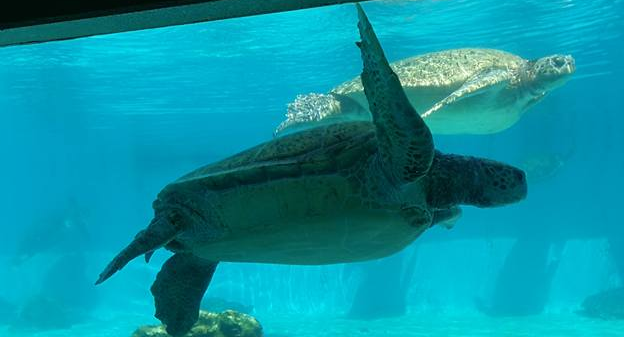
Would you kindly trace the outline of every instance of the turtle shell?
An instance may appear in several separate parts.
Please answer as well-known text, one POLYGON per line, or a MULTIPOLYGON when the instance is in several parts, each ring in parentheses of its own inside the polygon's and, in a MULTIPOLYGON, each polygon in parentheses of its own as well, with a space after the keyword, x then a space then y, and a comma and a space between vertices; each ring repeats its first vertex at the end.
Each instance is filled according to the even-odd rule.
POLYGON ((175 188, 190 184, 199 184, 203 187, 212 190, 220 190, 244 185, 248 185, 286 178, 298 177, 308 175, 337 173, 343 170, 347 170, 366 159, 377 150, 376 139, 373 123, 368 122, 351 122, 334 124, 297 133, 284 137, 276 138, 215 163, 202 167, 183 176, 166 187, 161 194, 175 188))
MULTIPOLYGON (((463 48, 465 49, 455 49, 429 53, 394 62, 391 66, 399 78, 402 86, 406 89, 438 88, 443 91, 454 90, 459 87, 469 79, 478 74, 489 69, 501 69, 513 72, 518 72, 520 68, 526 61, 520 57, 510 53, 493 49, 463 48)), ((331 92, 335 94, 348 96, 361 95, 365 98, 361 81, 359 76, 334 88, 331 92)))

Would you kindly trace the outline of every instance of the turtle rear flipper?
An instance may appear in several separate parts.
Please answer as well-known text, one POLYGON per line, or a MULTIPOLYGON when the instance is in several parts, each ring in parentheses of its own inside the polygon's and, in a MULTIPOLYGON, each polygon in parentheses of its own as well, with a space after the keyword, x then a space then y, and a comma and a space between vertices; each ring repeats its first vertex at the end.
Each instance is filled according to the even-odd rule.
POLYGON ((133 241, 120 252, 114 258, 107 266, 101 274, 95 284, 97 285, 103 282, 125 266, 128 262, 141 255, 146 254, 146 261, 148 261, 153 251, 165 245, 174 238, 182 229, 170 223, 164 218, 155 218, 146 229, 138 232, 133 241))
POLYGON ((203 259, 187 253, 177 253, 166 261, 151 288, 155 301, 156 310, 155 317, 165 324, 167 332, 173 336, 181 336, 187 333, 196 322, 198 318, 200 302, 213 276, 217 263, 203 259))
POLYGON ((287 108, 286 119, 275 129, 274 136, 279 137, 295 132, 337 122, 363 121, 370 120, 370 114, 361 105, 351 98, 341 95, 331 93, 325 94, 309 93, 311 94, 298 95, 294 102, 289 103, 287 108))
POLYGON ((434 157, 434 149, 432 135, 426 124, 411 105, 402 87, 398 77, 391 68, 372 27, 361 6, 357 4, 359 20, 358 27, 360 32, 361 42, 357 43, 360 49, 363 63, 363 70, 361 76, 363 86, 376 129, 376 133, 379 145, 380 160, 382 169, 400 184, 410 183, 422 177, 428 172, 434 157))

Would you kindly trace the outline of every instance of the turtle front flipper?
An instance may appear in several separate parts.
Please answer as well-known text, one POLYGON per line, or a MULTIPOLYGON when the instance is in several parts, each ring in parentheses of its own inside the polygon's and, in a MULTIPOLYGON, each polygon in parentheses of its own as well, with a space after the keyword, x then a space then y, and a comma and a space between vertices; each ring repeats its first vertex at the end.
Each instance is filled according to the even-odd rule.
POLYGON ((356 44, 360 47, 363 63, 363 70, 361 77, 365 92, 376 129, 383 170, 393 177, 397 179, 400 184, 412 182, 425 175, 430 168, 434 155, 433 139, 429 129, 410 103, 404 92, 397 75, 391 69, 372 27, 361 6, 356 4, 359 16, 359 27, 361 42, 356 44))
POLYGON ((425 118, 439 111, 445 107, 464 99, 477 95, 496 91, 503 88, 509 84, 511 80, 510 72, 502 69, 489 69, 477 74, 467 81, 459 88, 424 112, 421 117, 425 118))
POLYGON ((155 218, 146 229, 138 232, 133 241, 119 253, 113 259, 99 276, 95 284, 97 285, 103 282, 125 266, 128 262, 141 255, 146 254, 146 261, 154 250, 163 246, 173 239, 182 230, 171 224, 164 218, 155 218))
POLYGON ((155 315, 166 327, 167 333, 173 336, 182 336, 188 332, 198 319, 200 302, 211 280, 218 262, 211 262, 187 253, 177 253, 166 261, 151 288, 155 301, 156 311, 155 315))

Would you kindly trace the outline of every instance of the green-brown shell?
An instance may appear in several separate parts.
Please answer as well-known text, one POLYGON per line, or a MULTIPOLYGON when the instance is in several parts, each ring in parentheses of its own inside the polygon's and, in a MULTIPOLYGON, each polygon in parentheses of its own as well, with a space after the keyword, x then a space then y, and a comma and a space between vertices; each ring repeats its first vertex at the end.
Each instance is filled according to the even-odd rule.
POLYGON ((216 163, 202 167, 180 178, 169 186, 191 183, 199 183, 210 189, 218 190, 236 186, 266 182, 272 180, 318 174, 326 174, 337 173, 342 170, 348 170, 352 166, 367 158, 377 150, 376 140, 373 124, 369 122, 354 122, 350 123, 342 123, 314 129, 271 140, 216 163))
MULTIPOLYGON (((456 49, 430 53, 395 62, 391 66, 400 79, 402 86, 414 88, 423 87, 450 87, 460 85, 473 76, 485 70, 494 68, 507 70, 517 74, 527 61, 513 54, 498 50, 490 49, 464 48, 466 49, 456 49)), ((364 91, 359 76, 332 89, 333 94, 348 95, 364 91)))

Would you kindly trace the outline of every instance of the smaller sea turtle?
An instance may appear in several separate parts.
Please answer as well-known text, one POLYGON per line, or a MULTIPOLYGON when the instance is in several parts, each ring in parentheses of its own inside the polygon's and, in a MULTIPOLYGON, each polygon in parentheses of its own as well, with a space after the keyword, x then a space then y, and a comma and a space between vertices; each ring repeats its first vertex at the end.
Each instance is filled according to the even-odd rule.
POLYGON ((573 149, 563 153, 559 153, 546 151, 542 151, 529 154, 522 158, 518 165, 518 166, 524 170, 527 176, 527 179, 531 184, 545 181, 553 177, 558 174, 570 159, 574 153, 574 149, 573 149))
POLYGON ((29 226, 25 226, 24 232, 17 241, 15 254, 12 259, 13 265, 17 266, 40 254, 52 251, 59 253, 67 253, 81 250, 80 245, 85 245, 89 242, 90 238, 84 216, 84 212, 77 205, 76 201, 70 200, 68 207, 64 210, 56 210, 49 213, 45 217, 34 222, 29 226))
MULTIPOLYGON (((569 55, 553 55, 530 61, 504 51, 489 49, 466 48, 448 50, 430 53, 394 62, 391 67, 398 76, 411 104, 419 111, 433 134, 488 134, 503 131, 516 123, 527 109, 539 101, 549 92, 565 83, 575 71, 575 60, 569 55)), ((328 94, 314 94, 301 95, 288 105, 287 119, 277 127, 276 136, 326 123, 344 121, 371 120, 361 80, 357 77, 336 87, 328 94)))
POLYGON ((582 310, 578 313, 588 317, 609 320, 624 320, 624 287, 620 287, 613 289, 604 291, 587 297, 582 304, 582 310))

